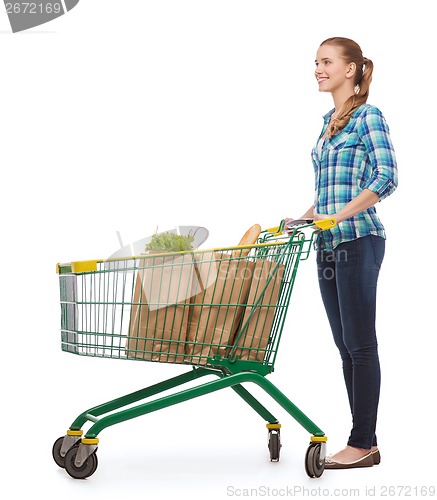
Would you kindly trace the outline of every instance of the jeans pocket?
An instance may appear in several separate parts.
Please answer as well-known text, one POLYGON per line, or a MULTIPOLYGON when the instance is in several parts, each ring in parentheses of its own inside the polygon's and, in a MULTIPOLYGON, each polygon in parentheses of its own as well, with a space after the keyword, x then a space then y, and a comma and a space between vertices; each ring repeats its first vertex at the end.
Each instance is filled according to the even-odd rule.
POLYGON ((374 235, 370 235, 370 239, 371 239, 374 256, 376 266, 380 269, 384 258, 385 252, 385 239, 379 236, 374 235))

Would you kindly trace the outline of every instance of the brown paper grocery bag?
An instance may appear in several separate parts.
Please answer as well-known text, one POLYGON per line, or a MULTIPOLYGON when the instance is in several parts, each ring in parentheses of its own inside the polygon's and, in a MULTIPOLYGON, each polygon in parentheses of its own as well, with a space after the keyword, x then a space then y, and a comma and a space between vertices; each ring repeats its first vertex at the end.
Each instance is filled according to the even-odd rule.
POLYGON ((224 355, 241 321, 248 295, 254 267, 254 262, 246 259, 236 259, 224 253, 216 252, 208 252, 196 255, 195 262, 196 275, 193 281, 193 295, 191 303, 187 337, 186 361, 193 364, 207 364, 207 358, 216 355, 224 355))
POLYGON ((179 254, 171 256, 156 256, 140 260, 134 290, 126 351, 128 357, 138 358, 146 360, 165 362, 183 362, 187 332, 190 297, 192 292, 193 254, 179 254))
POLYGON ((236 349, 235 354, 239 359, 262 361, 264 358, 273 323, 281 286, 281 282, 284 271, 284 265, 273 261, 257 258, 253 274, 253 279, 251 285, 243 319, 241 326, 242 332, 239 339, 238 332, 234 340, 237 346, 242 346, 242 349, 236 349), (249 316, 254 311, 252 317, 249 316), (270 283, 268 281, 271 276, 270 283))

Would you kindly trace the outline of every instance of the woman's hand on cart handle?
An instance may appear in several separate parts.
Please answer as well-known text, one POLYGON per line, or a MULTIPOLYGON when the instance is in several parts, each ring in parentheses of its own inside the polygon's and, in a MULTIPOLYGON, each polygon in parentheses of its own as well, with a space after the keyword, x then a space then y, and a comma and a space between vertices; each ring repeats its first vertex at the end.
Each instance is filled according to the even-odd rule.
POLYGON ((313 204, 301 217, 297 219, 291 218, 284 218, 284 229, 287 234, 291 235, 294 230, 294 226, 308 224, 313 222, 314 206, 313 204))
POLYGON ((287 234, 291 234, 296 226, 301 226, 305 225, 314 224, 313 229, 318 231, 323 230, 331 229, 337 225, 335 218, 318 214, 314 214, 314 218, 303 217, 298 219, 288 218, 284 218, 284 230, 287 234))
POLYGON ((297 219, 291 218, 285 218, 284 221, 284 232, 285 232, 289 235, 291 235, 295 228, 295 227, 313 223, 313 219, 311 218, 302 217, 297 219))

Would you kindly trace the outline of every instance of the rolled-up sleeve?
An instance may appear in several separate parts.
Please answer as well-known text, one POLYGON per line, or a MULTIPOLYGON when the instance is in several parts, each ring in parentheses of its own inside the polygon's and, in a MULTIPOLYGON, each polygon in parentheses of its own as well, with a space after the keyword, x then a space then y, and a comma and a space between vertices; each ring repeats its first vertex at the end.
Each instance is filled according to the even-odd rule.
POLYGON ((366 148, 371 168, 372 174, 363 187, 363 189, 368 189, 377 194, 381 201, 393 193, 398 185, 398 173, 396 157, 390 135, 389 128, 384 117, 379 109, 375 107, 371 107, 362 115, 357 130, 357 132, 366 148))

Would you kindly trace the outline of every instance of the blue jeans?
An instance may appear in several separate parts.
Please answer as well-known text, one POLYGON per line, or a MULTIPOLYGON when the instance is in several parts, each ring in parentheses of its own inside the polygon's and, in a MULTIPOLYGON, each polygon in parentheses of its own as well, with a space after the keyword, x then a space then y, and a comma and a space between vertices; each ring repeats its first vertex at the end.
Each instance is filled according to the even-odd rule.
POLYGON ((324 250, 317 250, 317 262, 319 282, 321 294, 335 342, 341 356, 344 377, 352 415, 352 429, 348 442, 350 446, 367 449, 377 444, 375 433, 380 390, 380 370, 377 341, 375 327, 377 281, 385 250, 385 240, 378 236, 371 235, 342 243, 332 251, 324 250))

